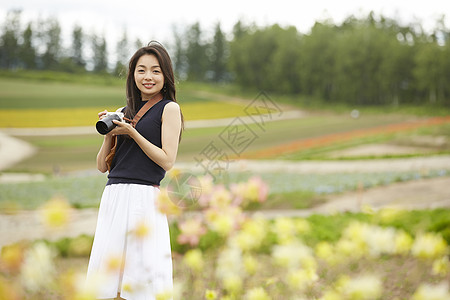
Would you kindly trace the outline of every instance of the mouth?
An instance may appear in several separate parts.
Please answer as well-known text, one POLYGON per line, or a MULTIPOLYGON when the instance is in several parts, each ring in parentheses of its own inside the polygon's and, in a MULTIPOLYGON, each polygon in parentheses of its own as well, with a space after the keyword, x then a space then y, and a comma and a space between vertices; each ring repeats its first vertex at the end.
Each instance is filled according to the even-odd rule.
POLYGON ((142 85, 147 89, 148 89, 152 88, 155 84, 150 83, 146 83, 142 85))

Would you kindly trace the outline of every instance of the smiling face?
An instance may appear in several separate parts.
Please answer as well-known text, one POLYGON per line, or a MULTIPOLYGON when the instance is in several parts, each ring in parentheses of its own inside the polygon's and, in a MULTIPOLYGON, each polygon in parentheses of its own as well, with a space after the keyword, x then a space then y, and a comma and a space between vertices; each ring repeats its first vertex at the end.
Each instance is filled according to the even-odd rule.
POLYGON ((142 101, 146 101, 152 98, 162 90, 164 86, 164 76, 161 70, 160 64, 155 56, 151 54, 145 54, 139 58, 134 73, 134 78, 137 88, 141 91, 141 95, 142 101))

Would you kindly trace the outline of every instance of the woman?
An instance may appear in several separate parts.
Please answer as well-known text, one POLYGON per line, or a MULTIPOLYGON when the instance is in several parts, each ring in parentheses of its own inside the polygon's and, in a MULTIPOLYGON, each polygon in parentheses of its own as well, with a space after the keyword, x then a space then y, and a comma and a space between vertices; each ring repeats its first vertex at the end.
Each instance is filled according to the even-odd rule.
MULTIPOLYGON (((100 275, 101 281, 97 298, 102 299, 150 300, 160 293, 170 292, 172 288, 172 265, 168 225, 166 216, 160 213, 154 205, 159 191, 158 187, 166 172, 174 165, 183 124, 180 106, 176 103, 174 77, 171 61, 167 52, 159 43, 151 42, 149 46, 139 49, 130 60, 126 86, 127 104, 123 111, 127 120, 133 119, 142 106, 148 102, 151 106, 136 124, 118 121, 114 121, 117 126, 105 136, 97 157, 97 168, 105 173, 108 169, 105 159, 110 151, 113 140, 117 137, 117 148, 109 172, 107 183, 101 199, 95 237, 88 268, 87 280, 93 280, 100 275)), ((98 113, 99 119, 105 117, 107 111, 98 113)))

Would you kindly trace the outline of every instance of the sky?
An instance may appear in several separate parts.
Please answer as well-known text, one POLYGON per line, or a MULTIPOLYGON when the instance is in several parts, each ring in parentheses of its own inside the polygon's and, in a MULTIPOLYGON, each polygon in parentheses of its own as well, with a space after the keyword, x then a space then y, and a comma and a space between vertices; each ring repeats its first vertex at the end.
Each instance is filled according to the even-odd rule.
POLYGON ((163 42, 170 42, 174 26, 181 30, 195 22, 199 22, 204 32, 211 34, 215 25, 219 22, 223 31, 230 34, 234 24, 240 19, 245 23, 254 23, 259 26, 265 26, 277 23, 282 26, 294 26, 302 33, 308 33, 315 22, 330 19, 334 24, 339 24, 349 16, 364 17, 371 11, 378 15, 394 18, 402 24, 408 24, 412 22, 419 22, 427 30, 431 30, 435 27, 436 21, 440 16, 445 15, 445 25, 450 28, 450 1, 446 0, 315 0, 308 1, 282 0, 229 0, 225 1, 199 0, 171 0, 161 1, 139 0, 5 0, 0 0, 0 20, 4 19, 8 11, 12 9, 22 9, 22 23, 29 20, 35 21, 39 18, 56 17, 61 24, 63 37, 66 43, 70 43, 71 33, 75 24, 81 25, 85 32, 94 33, 105 36, 108 43, 116 44, 125 29, 129 39, 133 41, 137 38, 143 41, 157 40, 163 42))

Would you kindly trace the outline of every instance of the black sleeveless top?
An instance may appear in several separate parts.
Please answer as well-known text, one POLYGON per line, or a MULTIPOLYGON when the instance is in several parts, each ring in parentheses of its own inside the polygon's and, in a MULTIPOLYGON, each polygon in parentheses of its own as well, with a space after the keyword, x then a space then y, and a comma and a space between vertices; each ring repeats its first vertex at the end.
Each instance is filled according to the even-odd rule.
MULTIPOLYGON (((122 136, 118 136, 116 152, 112 162, 111 169, 108 176, 107 185, 122 183, 127 183, 147 185, 159 185, 165 174, 165 170, 149 158, 132 138, 122 136)), ((162 99, 155 104, 144 114, 135 127, 138 132, 145 138, 157 147, 161 148, 162 144, 161 140, 162 114, 166 104, 173 100, 162 99)), ((141 107, 146 103, 143 100, 141 107)))

